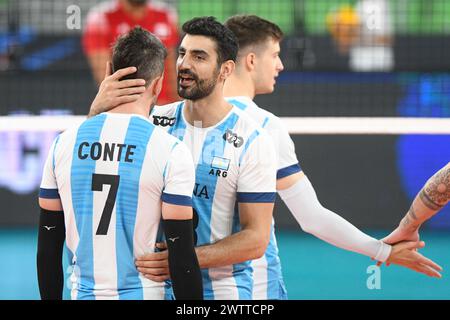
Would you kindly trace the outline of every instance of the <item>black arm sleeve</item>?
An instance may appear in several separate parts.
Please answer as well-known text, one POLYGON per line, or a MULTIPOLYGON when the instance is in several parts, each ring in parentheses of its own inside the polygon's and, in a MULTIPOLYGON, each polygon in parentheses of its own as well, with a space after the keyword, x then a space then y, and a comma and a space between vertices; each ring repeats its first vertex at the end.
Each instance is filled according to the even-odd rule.
POLYGON ((202 278, 199 265, 194 246, 193 228, 192 219, 189 220, 163 220, 163 224, 168 248, 169 262, 169 270, 172 281, 174 293, 177 300, 203 300, 203 291, 202 278))
POLYGON ((37 269, 40 294, 42 300, 62 300, 63 284, 64 281, 62 263, 62 258, 63 246, 65 238, 65 233, 64 216, 63 211, 49 211, 41 208, 38 236, 37 261, 37 269))

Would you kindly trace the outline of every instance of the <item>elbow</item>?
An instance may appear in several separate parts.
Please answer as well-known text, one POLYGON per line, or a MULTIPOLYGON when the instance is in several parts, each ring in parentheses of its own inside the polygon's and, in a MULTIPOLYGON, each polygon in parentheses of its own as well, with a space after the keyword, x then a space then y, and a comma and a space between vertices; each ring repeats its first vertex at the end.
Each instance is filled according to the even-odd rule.
POLYGON ((260 237, 257 242, 256 240, 254 251, 253 249, 253 257, 250 259, 253 260, 258 259, 262 257, 265 253, 269 244, 270 240, 270 234, 269 236, 262 238, 264 237, 260 237))
POLYGON ((327 220, 327 216, 326 209, 317 202, 313 208, 303 208, 302 215, 295 214, 294 216, 299 224, 303 231, 310 234, 315 235, 319 234, 324 224, 327 220))
POLYGON ((313 221, 307 221, 309 222, 304 222, 300 223, 300 226, 304 232, 314 235, 316 235, 318 232, 318 224, 313 221))
POLYGON ((312 226, 309 224, 302 223, 301 225, 300 223, 300 226, 305 233, 313 234, 314 231, 313 230, 312 226))

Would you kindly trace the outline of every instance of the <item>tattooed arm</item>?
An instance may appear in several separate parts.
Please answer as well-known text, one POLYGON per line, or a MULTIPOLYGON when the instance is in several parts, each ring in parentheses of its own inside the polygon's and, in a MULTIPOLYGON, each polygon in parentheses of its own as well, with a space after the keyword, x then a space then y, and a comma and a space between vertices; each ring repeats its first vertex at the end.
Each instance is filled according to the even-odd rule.
POLYGON ((404 240, 418 240, 419 237, 418 232, 419 227, 443 208, 450 200, 450 162, 448 164, 431 177, 420 191, 414 200, 410 208, 405 216, 401 221, 397 229, 392 232, 389 236, 383 239, 384 242, 389 243, 395 243, 404 240))

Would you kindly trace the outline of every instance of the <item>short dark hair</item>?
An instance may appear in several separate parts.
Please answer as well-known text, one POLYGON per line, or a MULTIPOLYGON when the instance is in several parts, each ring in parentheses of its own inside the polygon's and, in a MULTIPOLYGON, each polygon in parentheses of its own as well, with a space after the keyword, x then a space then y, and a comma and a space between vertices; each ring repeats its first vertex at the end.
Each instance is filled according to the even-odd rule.
POLYGON ((236 15, 231 17, 225 22, 225 26, 229 28, 235 35, 238 41, 240 49, 242 49, 252 45, 258 45, 264 43, 269 37, 277 41, 281 41, 284 35, 281 29, 276 24, 255 15, 236 15))
POLYGON ((132 66, 137 67, 137 72, 122 78, 122 79, 142 79, 146 80, 146 86, 148 86, 152 80, 163 73, 164 69, 164 61, 167 56, 167 50, 159 39, 154 35, 148 31, 138 26, 133 29, 128 33, 122 36, 117 40, 113 49, 113 55, 112 59, 113 63, 113 69, 116 70, 132 66))
POLYGON ((211 38, 215 41, 217 47, 218 59, 218 63, 221 64, 228 60, 236 61, 237 54, 239 49, 236 37, 232 31, 216 20, 215 17, 210 16, 208 17, 199 17, 191 19, 183 24, 182 29, 186 34, 193 35, 199 35, 211 38))

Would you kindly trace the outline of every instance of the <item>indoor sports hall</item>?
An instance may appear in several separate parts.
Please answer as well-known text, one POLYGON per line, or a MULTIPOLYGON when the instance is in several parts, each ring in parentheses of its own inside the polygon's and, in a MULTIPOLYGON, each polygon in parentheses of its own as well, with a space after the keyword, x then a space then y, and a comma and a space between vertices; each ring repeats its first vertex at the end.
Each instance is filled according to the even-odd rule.
MULTIPOLYGON (((180 33, 182 23, 194 17, 214 16, 221 22, 235 14, 254 14, 278 24, 284 33, 280 55, 284 68, 276 80, 275 92, 254 98, 259 106, 282 118, 292 137, 301 168, 312 183, 323 206, 335 212, 371 236, 381 239, 394 230, 408 211, 415 197, 430 177, 450 161, 450 0, 174 0, 160 1, 148 0, 156 7, 170 11, 172 21, 180 33)), ((36 266, 39 208, 37 200, 44 162, 57 134, 84 121, 98 88, 92 56, 88 57, 84 37, 89 11, 119 0, 0 0, 0 299, 15 300, 40 299, 36 266)), ((284 278, 289 300, 328 299, 386 300, 395 299, 450 299, 450 204, 443 208, 420 228, 420 237, 427 245, 419 252, 443 267, 442 279, 432 278, 395 265, 376 267, 376 262, 365 256, 337 248, 303 231, 278 196, 274 211, 277 240, 284 278)), ((64 271, 67 282, 72 270, 64 254, 64 271)), ((70 299, 69 288, 65 285, 64 298, 70 299)), ((171 45, 175 51, 180 38, 171 45)))

